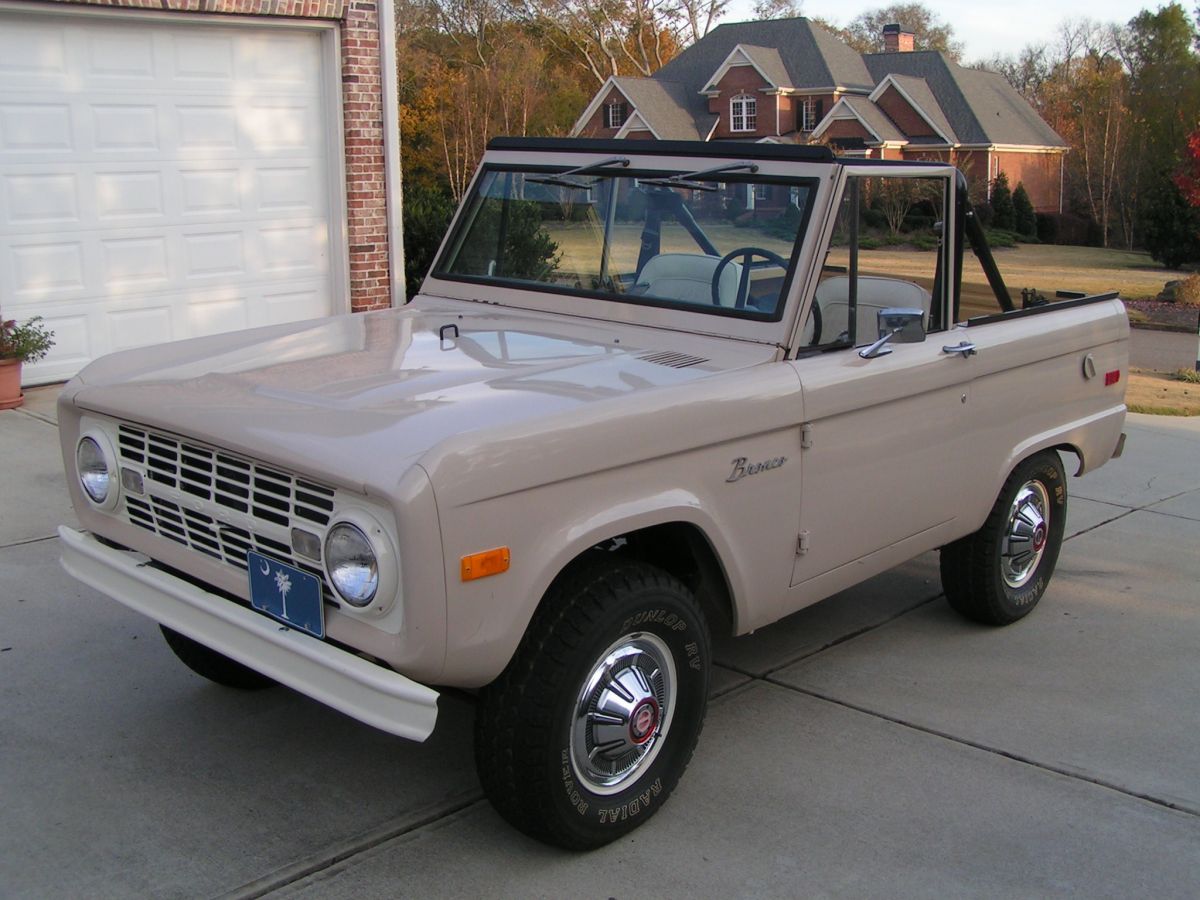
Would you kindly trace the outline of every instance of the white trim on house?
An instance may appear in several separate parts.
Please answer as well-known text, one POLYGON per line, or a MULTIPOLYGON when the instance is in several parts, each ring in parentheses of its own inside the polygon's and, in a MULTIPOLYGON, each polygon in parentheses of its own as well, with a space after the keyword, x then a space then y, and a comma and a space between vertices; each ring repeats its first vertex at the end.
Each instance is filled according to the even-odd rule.
POLYGON ((625 122, 614 136, 614 138, 618 139, 626 137, 630 131, 647 130, 653 135, 655 139, 661 140, 659 133, 646 121, 638 110, 633 109, 629 114, 625 122), (639 124, 634 124, 635 118, 639 124))
POLYGON ((625 99, 629 106, 631 113, 636 112, 636 106, 616 81, 616 76, 609 76, 572 127, 569 133, 572 137, 577 136, 587 123, 598 110, 603 101, 608 97, 611 89, 616 89, 625 99))
POLYGON ((729 101, 729 129, 730 133, 747 134, 752 133, 758 130, 758 109, 757 98, 750 94, 743 92, 732 96, 729 101), (742 124, 739 128, 735 124, 737 118, 741 119, 742 124), (735 112, 735 104, 741 105, 740 112, 735 112))
POLYGON ((750 66, 754 68, 767 84, 778 90, 782 87, 769 77, 744 49, 742 44, 738 44, 730 52, 711 78, 706 83, 705 88, 700 91, 701 94, 716 93, 713 89, 728 72, 732 68, 736 66, 750 66), (740 61, 735 61, 734 56, 741 56, 740 61))
POLYGON ((818 139, 834 121, 854 120, 859 122, 873 137, 876 142, 883 143, 883 139, 862 117, 854 108, 843 99, 839 99, 816 127, 810 135, 810 141, 818 139), (840 107, 844 110, 842 114, 837 114, 840 107))
POLYGON ((895 79, 892 74, 888 74, 867 97, 873 104, 885 93, 888 86, 893 87, 926 124, 949 146, 953 144, 951 140, 931 119, 924 110, 895 79))
POLYGON ((403 189, 401 159, 402 138, 399 119, 399 96, 395 41, 396 29, 394 3, 385 2, 378 5, 379 42, 381 63, 385 171, 384 175, 387 207, 389 258, 389 272, 392 308, 406 303, 403 215, 403 189))
POLYGON ((1046 145, 1020 145, 985 143, 968 144, 964 143, 954 145, 955 149, 970 150, 984 150, 1002 152, 1039 153, 1043 154, 1066 153, 1070 149, 1066 147, 1058 147, 1046 145))

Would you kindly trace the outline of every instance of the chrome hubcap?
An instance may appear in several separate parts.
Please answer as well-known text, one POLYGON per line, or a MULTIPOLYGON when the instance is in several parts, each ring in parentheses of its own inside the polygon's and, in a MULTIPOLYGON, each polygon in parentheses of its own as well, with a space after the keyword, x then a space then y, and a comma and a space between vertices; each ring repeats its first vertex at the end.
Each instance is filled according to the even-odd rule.
POLYGON ((1001 570, 1005 583, 1011 588, 1022 588, 1033 575, 1043 555, 1047 541, 1050 524, 1050 507, 1047 489, 1039 480, 1025 483, 1018 492, 1012 505, 1001 549, 1001 570))
POLYGON ((664 642, 654 634, 639 632, 624 636, 607 649, 587 676, 580 690, 573 715, 570 745, 572 766, 576 778, 595 794, 613 794, 652 763, 664 741, 674 713, 676 676, 672 655, 664 642))

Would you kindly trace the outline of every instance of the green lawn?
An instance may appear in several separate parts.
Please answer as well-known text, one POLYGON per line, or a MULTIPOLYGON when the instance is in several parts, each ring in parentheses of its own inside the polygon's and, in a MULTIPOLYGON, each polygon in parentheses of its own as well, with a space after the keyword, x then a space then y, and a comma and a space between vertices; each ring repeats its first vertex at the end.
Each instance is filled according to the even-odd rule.
MULTIPOLYGON (((1125 299, 1153 299, 1168 281, 1186 276, 1155 263, 1147 253, 1086 247, 1023 244, 1011 249, 995 249, 994 257, 1014 300, 1019 304, 1022 288, 1033 288, 1052 299, 1056 290, 1082 291, 1090 294, 1116 290, 1125 299)), ((906 278, 931 287, 934 256, 932 252, 898 247, 860 251, 860 264, 864 272, 906 278)), ((563 256, 561 269, 584 272, 596 268, 599 232, 581 224, 553 227, 552 234, 563 256)), ((707 222, 702 225, 718 248, 722 250, 745 246, 760 246, 788 257, 791 249, 787 242, 767 235, 755 228, 707 222)), ((964 307, 972 313, 995 311, 995 304, 979 263, 969 253, 964 261, 964 307)), ((617 271, 631 271, 635 268, 640 226, 618 225, 612 264, 617 271)), ((662 251, 698 252, 695 243, 681 228, 668 226, 663 229, 662 251)), ((834 248, 828 262, 845 265, 845 250, 834 248)))

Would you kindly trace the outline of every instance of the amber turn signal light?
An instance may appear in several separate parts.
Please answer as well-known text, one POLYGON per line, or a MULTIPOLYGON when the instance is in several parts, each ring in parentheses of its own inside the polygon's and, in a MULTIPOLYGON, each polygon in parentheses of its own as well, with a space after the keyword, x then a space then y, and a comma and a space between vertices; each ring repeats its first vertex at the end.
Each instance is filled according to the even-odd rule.
POLYGON ((510 551, 508 547, 502 547, 465 556, 461 560, 461 580, 465 582, 502 573, 508 570, 510 565, 510 551))

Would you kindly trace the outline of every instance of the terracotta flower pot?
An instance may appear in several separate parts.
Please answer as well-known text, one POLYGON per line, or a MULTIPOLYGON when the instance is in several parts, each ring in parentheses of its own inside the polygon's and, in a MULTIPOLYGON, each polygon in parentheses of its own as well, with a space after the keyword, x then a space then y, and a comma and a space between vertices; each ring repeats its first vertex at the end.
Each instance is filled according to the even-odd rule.
POLYGON ((0 359, 0 410, 14 408, 22 405, 24 398, 21 388, 22 361, 18 359, 0 359))

